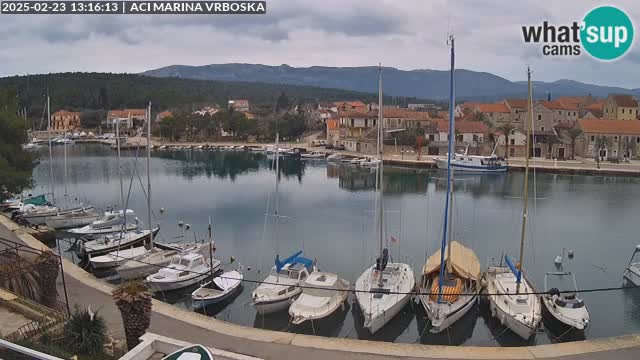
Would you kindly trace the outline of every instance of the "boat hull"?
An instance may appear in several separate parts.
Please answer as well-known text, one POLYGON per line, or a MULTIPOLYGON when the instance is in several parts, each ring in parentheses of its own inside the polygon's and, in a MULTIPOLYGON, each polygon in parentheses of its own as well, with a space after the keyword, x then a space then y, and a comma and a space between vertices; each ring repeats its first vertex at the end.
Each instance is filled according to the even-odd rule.
MULTIPOLYGON (((481 166, 461 164, 452 161, 451 166, 455 171, 460 172, 489 173, 501 173, 505 172, 509 169, 506 165, 500 166, 481 166)), ((447 159, 434 159, 438 168, 445 170, 447 169, 447 159)))
POLYGON ((633 284, 633 285, 640 286, 640 270, 638 267, 631 265, 625 269, 624 274, 623 272, 623 277, 633 284))
POLYGON ((84 226, 90 224, 100 218, 98 214, 88 214, 90 215, 67 218, 63 216, 59 216, 53 217, 45 221, 46 225, 51 228, 56 229, 72 228, 84 226))
MULTIPOLYGON (((86 246, 82 246, 77 254, 82 258, 86 259, 88 258, 107 254, 111 252, 115 251, 119 249, 127 249, 139 246, 143 244, 149 237, 148 233, 146 234, 140 234, 140 236, 135 238, 128 242, 123 245, 122 243, 115 243, 111 246, 94 249, 88 248, 87 250, 86 246)), ((159 230, 159 228, 155 228, 151 234, 151 238, 155 237, 159 230)))
POLYGON ((220 303, 224 302, 233 296, 243 286, 238 286, 225 292, 218 296, 204 299, 196 299, 198 300, 192 298, 192 305, 194 309, 200 309, 220 303))
POLYGON ((301 292, 299 292, 292 296, 274 300, 264 301, 254 301, 253 304, 259 314, 264 315, 286 310, 290 307, 291 303, 299 296, 301 292))
MULTIPOLYGON (((545 309, 549 316, 556 325, 566 329, 569 328, 573 328, 579 331, 582 331, 586 329, 589 323, 588 318, 588 313, 586 312, 586 308, 570 309, 565 314, 553 308, 553 300, 545 296, 542 296, 542 302, 545 306, 545 309), (583 316, 586 316, 587 321, 582 321, 583 316)), ((545 320, 545 327, 547 327, 547 320, 545 320)))
POLYGON ((477 295, 473 294, 475 295, 465 297, 468 299, 463 305, 456 310, 448 314, 444 318, 440 319, 437 318, 429 303, 428 296, 421 296, 420 301, 426 311, 432 326, 430 330, 431 333, 439 333, 451 326, 453 324, 465 315, 473 306, 477 301, 477 295))
POLYGON ((344 303, 348 296, 348 292, 344 291, 340 297, 340 299, 332 304, 333 305, 323 309, 314 309, 313 314, 306 315, 293 311, 293 304, 289 309, 289 313, 292 318, 292 324, 298 325, 303 323, 307 321, 319 320, 328 317, 338 310, 344 307, 344 303))
POLYGON ((189 278, 178 281, 168 281, 164 282, 158 281, 146 281, 150 289, 155 292, 163 292, 176 290, 191 286, 197 284, 207 278, 211 274, 207 273, 202 273, 189 278))
POLYGON ((376 333, 379 330, 388 322, 396 316, 408 303, 410 299, 410 295, 404 295, 387 311, 379 313, 376 315, 371 317, 364 313, 363 314, 365 320, 363 326, 366 329, 372 334, 376 333))

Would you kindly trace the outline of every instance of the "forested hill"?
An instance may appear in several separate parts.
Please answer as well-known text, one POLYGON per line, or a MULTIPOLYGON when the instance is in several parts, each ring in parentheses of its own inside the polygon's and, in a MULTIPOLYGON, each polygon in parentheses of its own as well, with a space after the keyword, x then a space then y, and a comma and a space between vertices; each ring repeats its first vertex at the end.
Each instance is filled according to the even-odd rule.
MULTIPOLYGON (((161 78, 132 74, 94 73, 55 73, 57 74, 18 76, 0 78, 0 88, 14 90, 20 98, 21 107, 27 107, 30 117, 41 117, 47 88, 50 95, 52 112, 61 108, 78 111, 90 109, 144 108, 150 100, 156 110, 175 109, 191 110, 203 104, 225 104, 230 99, 248 99, 256 109, 271 109, 283 91, 288 98, 297 103, 308 102, 347 100, 377 101, 377 94, 335 89, 294 85, 183 79, 175 78, 161 78)), ((410 102, 416 99, 403 99, 403 102, 410 102)))

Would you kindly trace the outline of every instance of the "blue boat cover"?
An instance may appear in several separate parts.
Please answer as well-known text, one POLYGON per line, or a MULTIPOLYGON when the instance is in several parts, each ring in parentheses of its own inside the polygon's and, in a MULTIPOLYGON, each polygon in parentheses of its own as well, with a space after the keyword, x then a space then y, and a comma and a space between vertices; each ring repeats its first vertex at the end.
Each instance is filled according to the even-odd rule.
POLYGON ((39 206, 44 205, 48 203, 46 199, 45 195, 38 195, 40 196, 31 197, 23 200, 22 202, 25 204, 31 204, 39 206))
POLYGON ((295 259, 303 253, 303 251, 302 250, 295 253, 282 261, 280 261, 279 256, 279 254, 276 255, 275 261, 276 271, 278 272, 288 263, 293 263, 295 259))
POLYGON ((520 283, 521 279, 521 271, 514 265, 512 261, 508 255, 505 255, 505 260, 508 266, 514 274, 515 275, 516 275, 517 282, 520 283))

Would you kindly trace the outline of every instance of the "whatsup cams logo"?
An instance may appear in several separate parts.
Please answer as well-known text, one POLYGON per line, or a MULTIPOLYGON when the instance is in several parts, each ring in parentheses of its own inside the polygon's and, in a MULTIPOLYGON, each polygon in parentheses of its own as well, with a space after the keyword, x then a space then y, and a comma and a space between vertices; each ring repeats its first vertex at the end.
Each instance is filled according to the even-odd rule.
POLYGON ((574 22, 570 25, 554 25, 545 20, 542 25, 522 26, 522 32, 525 43, 542 44, 541 49, 542 54, 546 56, 579 56, 584 51, 594 58, 607 61, 617 59, 623 55, 630 49, 633 42, 634 32, 633 23, 626 13, 614 6, 603 6, 592 9, 584 18, 582 22, 574 22))

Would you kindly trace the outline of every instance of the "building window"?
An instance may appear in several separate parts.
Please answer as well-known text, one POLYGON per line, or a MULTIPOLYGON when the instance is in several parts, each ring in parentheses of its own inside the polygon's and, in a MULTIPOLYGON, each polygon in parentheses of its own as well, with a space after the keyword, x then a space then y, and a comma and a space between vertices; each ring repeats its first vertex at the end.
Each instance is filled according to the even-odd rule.
POLYGON ((639 143, 640 143, 640 136, 636 138, 636 142, 639 143))
POLYGON ((621 113, 624 114, 624 109, 623 110, 622 108, 621 113))
MULTIPOLYGON (((593 134, 590 138, 591 141, 595 141, 595 137, 593 134)), ((637 138, 640 140, 640 137, 637 138)))
POLYGON ((541 131, 544 132, 545 130, 544 125, 542 128, 541 126, 541 131))
POLYGON ((558 111, 558 114, 561 115, 561 111, 558 111))
POLYGON ((538 115, 538 121, 541 121, 542 119, 542 115, 538 115))
POLYGON ((618 136, 614 136, 614 142, 617 142, 618 140, 618 136))
POLYGON ((515 114, 518 114, 519 112, 519 111, 517 108, 515 111, 515 114))
POLYGON ((515 145, 515 139, 511 138, 513 139, 510 139, 510 145, 515 145))

